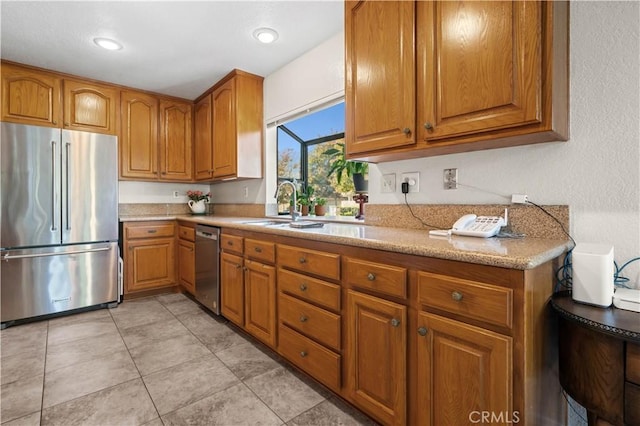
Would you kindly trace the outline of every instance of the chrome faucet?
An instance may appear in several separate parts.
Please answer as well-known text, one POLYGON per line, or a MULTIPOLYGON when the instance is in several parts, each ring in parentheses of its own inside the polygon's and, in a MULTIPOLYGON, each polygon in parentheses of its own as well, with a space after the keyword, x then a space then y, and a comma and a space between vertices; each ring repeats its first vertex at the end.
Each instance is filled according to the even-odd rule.
POLYGON ((291 210, 292 221, 296 221, 300 218, 301 214, 297 209, 297 191, 296 187, 294 183, 290 181, 284 181, 279 184, 273 197, 277 199, 277 198, 281 188, 285 185, 289 184, 292 188, 293 206, 292 212, 291 210))

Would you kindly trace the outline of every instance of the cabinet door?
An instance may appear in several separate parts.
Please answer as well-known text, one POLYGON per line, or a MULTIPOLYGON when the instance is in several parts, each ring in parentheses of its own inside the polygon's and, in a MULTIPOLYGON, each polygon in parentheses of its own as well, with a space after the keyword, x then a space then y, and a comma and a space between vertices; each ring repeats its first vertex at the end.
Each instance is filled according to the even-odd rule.
POLYGON ((180 239, 178 241, 178 259, 180 283, 184 286, 186 290, 195 295, 195 246, 193 242, 180 239))
POLYGON ((181 181, 188 181, 192 180, 192 139, 191 135, 192 129, 192 108, 190 104, 171 101, 161 101, 160 106, 160 117, 161 121, 160 138, 160 180, 181 181))
POLYGON ((231 79, 212 93, 213 131, 213 178, 234 177, 237 173, 237 140, 235 94, 235 80, 231 79))
POLYGON ((348 154, 361 153, 387 148, 411 145, 415 144, 415 50, 414 46, 415 6, 414 1, 347 1, 345 5, 346 111, 346 145, 348 154))
POLYGON ((126 293, 156 288, 173 285, 175 284, 175 238, 154 238, 131 241, 127 242, 127 250, 125 262, 126 268, 126 293))
POLYGON ((436 1, 418 3, 418 94, 418 123, 421 134, 427 141, 525 125, 540 122, 542 113, 541 86, 541 2, 527 1, 436 1))
POLYGON ((221 312, 223 316, 240 326, 244 326, 244 284, 243 261, 242 257, 223 252, 220 257, 221 312))
POLYGON ((348 396, 358 406, 385 424, 402 425, 406 423, 406 345, 407 307, 378 298, 349 290, 347 294, 347 380, 348 396))
POLYGON ((271 347, 275 348, 276 342, 276 322, 275 301, 276 293, 275 268, 255 261, 245 260, 245 327, 248 332, 271 347))
POLYGON ((124 90, 121 94, 121 137, 119 142, 120 150, 120 174, 122 178, 157 179, 158 175, 158 98, 141 93, 124 90))
POLYGON ((61 95, 61 79, 53 75, 3 63, 1 76, 2 82, 2 107, 1 120, 4 121, 52 127, 60 127, 61 95))
POLYGON ((76 80, 64 79, 64 90, 64 129, 77 130, 117 135, 117 117, 119 102, 119 94, 116 88, 76 80))
POLYGON ((194 171, 196 180, 210 180, 213 176, 213 153, 212 130, 212 96, 208 95, 195 105, 195 112, 194 159, 194 171))
POLYGON ((479 423, 481 412, 487 412, 509 417, 503 418, 503 423, 517 423, 518 419, 510 417, 516 415, 512 411, 512 338, 493 332, 428 313, 420 312, 418 320, 417 368, 418 418, 422 419, 426 425, 451 425, 479 423))

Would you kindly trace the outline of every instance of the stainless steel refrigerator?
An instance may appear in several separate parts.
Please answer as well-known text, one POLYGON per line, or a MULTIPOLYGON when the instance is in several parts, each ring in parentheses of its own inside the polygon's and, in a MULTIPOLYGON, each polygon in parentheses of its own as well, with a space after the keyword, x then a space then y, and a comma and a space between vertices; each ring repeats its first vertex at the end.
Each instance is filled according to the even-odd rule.
POLYGON ((113 136, 2 122, 0 145, 0 254, 1 320, 3 328, 15 321, 97 305, 117 303, 118 299, 118 205, 117 138, 113 136))

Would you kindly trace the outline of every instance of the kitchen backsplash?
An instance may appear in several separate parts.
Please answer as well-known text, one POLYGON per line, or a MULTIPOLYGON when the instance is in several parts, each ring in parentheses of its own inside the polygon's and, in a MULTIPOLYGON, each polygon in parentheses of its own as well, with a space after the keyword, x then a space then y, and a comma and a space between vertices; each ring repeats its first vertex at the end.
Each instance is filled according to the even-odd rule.
MULTIPOLYGON (((411 209, 415 215, 428 224, 443 229, 449 229, 457 219, 466 214, 472 213, 481 216, 503 216, 505 207, 508 208, 508 230, 517 233, 522 233, 529 237, 566 239, 567 237, 559 224, 539 208, 535 206, 523 205, 456 205, 412 205, 411 209)), ((426 229, 419 220, 413 217, 409 208, 405 205, 365 204, 365 223, 369 225, 402 228, 426 229)), ((543 206, 543 208, 557 219, 568 232, 569 228, 569 207, 563 205, 543 206)))
MULTIPOLYGON (((119 216, 152 215, 169 215, 190 214, 190 209, 186 203, 121 203, 119 206, 119 216)), ((209 203, 207 206, 207 214, 213 214, 221 216, 256 217, 265 217, 265 208, 263 204, 225 204, 209 203)))

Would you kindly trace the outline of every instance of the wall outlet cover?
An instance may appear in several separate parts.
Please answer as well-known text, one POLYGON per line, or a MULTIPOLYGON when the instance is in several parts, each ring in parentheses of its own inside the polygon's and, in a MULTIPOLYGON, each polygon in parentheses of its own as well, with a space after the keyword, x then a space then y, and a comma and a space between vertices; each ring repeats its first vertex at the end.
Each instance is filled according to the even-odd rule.
POLYGON ((409 172, 401 174, 401 182, 409 182, 409 193, 419 192, 420 176, 420 172, 409 172))

